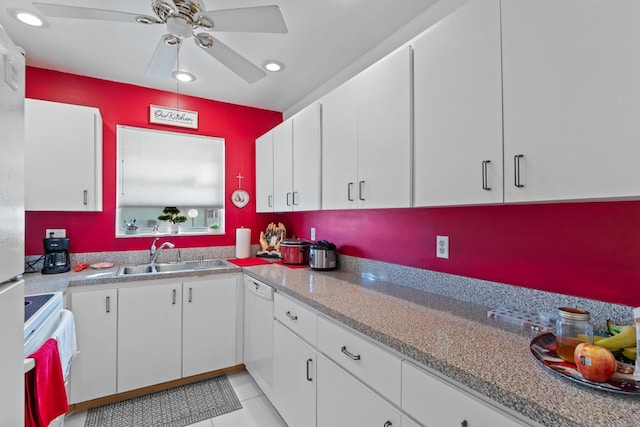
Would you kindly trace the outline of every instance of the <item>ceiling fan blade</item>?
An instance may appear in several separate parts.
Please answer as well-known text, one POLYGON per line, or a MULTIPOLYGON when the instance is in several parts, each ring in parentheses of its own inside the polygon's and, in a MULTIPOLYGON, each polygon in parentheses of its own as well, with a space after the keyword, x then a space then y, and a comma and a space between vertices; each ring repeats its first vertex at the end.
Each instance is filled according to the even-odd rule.
POLYGON ((178 51, 178 42, 172 45, 167 43, 167 38, 172 39, 176 38, 168 34, 161 37, 161 38, 146 69, 145 75, 152 77, 170 77, 177 61, 178 51))
POLYGON ((264 6, 230 9, 202 12, 202 15, 213 21, 213 30, 217 31, 238 32, 284 33, 289 32, 279 7, 275 5, 264 6))
POLYGON ((266 72, 252 63, 235 51, 217 39, 210 36, 213 42, 210 47, 204 47, 200 46, 203 50, 231 70, 247 82, 250 83, 254 83, 262 78, 266 76, 266 72))
MULTIPOLYGON (((133 23, 137 22, 136 18, 140 17, 141 15, 137 14, 107 10, 72 6, 44 3, 34 2, 33 5, 41 11, 45 16, 52 17, 72 18, 81 19, 100 20, 126 22, 133 23)), ((158 19, 150 18, 156 21, 158 19)))

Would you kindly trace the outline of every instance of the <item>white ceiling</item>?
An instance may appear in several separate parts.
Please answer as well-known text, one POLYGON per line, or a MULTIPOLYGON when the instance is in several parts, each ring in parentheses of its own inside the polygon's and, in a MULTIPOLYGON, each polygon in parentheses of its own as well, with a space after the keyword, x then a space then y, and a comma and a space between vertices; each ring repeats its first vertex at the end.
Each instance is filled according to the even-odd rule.
MULTIPOLYGON (((389 51, 416 34, 404 34, 416 17, 421 16, 437 0, 204 0, 207 10, 212 10, 278 4, 290 31, 285 34, 211 32, 214 36, 259 66, 267 59, 274 59, 285 63, 284 71, 269 74, 254 84, 248 84, 188 40, 183 44, 180 54, 180 65, 198 77, 194 83, 180 83, 180 93, 227 102, 279 111, 291 110, 306 97, 347 69, 357 67, 370 52, 394 37, 406 38, 395 46, 387 46, 389 51)), ((166 26, 60 18, 48 18, 50 26, 46 28, 33 28, 20 23, 9 15, 7 8, 20 8, 37 11, 30 0, 0 0, 0 23, 17 45, 26 50, 27 65, 175 92, 178 83, 170 78, 153 78, 145 76, 146 67, 161 36, 166 33, 166 26)), ((39 0, 45 2, 153 15, 150 0, 39 0)))

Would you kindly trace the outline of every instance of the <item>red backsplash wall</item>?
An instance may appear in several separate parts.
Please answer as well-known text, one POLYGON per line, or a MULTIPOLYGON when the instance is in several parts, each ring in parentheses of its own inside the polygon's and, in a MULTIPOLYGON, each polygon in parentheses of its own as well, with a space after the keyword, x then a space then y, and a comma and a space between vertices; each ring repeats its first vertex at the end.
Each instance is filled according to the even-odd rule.
MULTIPOLYGON (((252 241, 256 244, 259 232, 271 221, 282 221, 290 232, 309 239, 310 227, 317 228, 317 238, 333 241, 338 245, 340 253, 460 275, 640 307, 640 201, 469 207, 336 211, 255 215, 255 198, 251 202, 241 210, 227 203, 227 234, 223 236, 178 237, 172 238, 179 247, 225 246, 235 244, 235 227, 246 226, 253 230, 252 241), (435 235, 448 235, 450 239, 450 258, 446 260, 435 258, 435 235)), ((148 123, 148 104, 175 105, 176 94, 29 67, 27 71, 27 97, 97 107, 101 109, 104 124, 103 147, 103 213, 26 212, 26 254, 34 255, 42 254, 42 241, 46 228, 67 228, 72 252, 87 252, 148 249, 150 239, 115 239, 114 234, 115 210, 115 124, 190 132, 186 129, 152 125, 148 123)), ((245 177, 242 186, 255 196, 254 140, 283 120, 280 113, 190 97, 180 96, 180 108, 199 111, 201 128, 195 133, 226 138, 226 184, 227 201, 237 184, 236 176, 240 171, 245 177)))
MULTIPOLYGON (((179 96, 179 108, 199 112, 199 130, 193 130, 169 126, 149 124, 149 105, 176 106, 176 94, 172 93, 31 67, 27 67, 26 82, 26 96, 30 98, 97 107, 101 111, 103 123, 103 212, 26 212, 26 255, 38 255, 43 253, 43 240, 46 228, 67 228, 67 236, 71 237, 70 252, 93 252, 148 249, 151 238, 115 238, 116 128, 118 124, 225 138, 226 184, 227 201, 239 183, 235 177, 240 173, 247 179, 242 179, 242 187, 253 195, 255 191, 255 139, 282 121, 282 113, 185 96, 179 96)), ((197 247, 235 245, 235 228, 242 226, 257 230, 267 227, 255 213, 255 200, 240 210, 230 203, 226 204, 226 236, 176 236, 171 238, 177 247, 197 247)), ((44 171, 41 179, 50 179, 44 171)), ((257 243, 257 235, 252 239, 257 243)))
POLYGON ((324 239, 336 243, 340 253, 361 257, 548 291, 640 307, 640 201, 608 202, 403 209, 336 211, 279 214, 275 219, 284 223, 290 235, 294 233, 309 239, 311 226, 316 228, 316 240, 324 239), (435 257, 437 235, 449 235, 450 259, 439 259, 435 257))

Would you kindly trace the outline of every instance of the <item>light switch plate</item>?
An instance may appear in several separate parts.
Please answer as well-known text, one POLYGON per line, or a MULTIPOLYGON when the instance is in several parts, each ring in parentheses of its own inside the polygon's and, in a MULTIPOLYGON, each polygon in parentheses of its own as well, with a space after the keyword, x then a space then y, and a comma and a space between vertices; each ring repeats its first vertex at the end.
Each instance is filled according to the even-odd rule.
POLYGON ((448 259, 449 257, 449 236, 436 236, 436 256, 437 258, 441 258, 448 259))

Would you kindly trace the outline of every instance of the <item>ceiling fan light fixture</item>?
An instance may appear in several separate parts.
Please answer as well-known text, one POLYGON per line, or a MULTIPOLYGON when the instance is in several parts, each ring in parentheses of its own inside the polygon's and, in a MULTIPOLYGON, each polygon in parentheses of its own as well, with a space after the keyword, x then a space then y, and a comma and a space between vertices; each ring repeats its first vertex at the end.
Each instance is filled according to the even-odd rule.
POLYGON ((30 26, 42 28, 50 26, 49 25, 48 21, 42 16, 38 13, 19 8, 8 8, 7 11, 12 17, 20 22, 30 26))
POLYGON ((278 72, 284 69, 285 67, 283 63, 279 61, 272 60, 268 60, 264 62, 263 67, 266 70, 272 72, 278 72))
POLYGON ((177 80, 181 82, 191 82, 196 80, 196 76, 193 74, 189 72, 182 70, 177 70, 172 72, 172 77, 177 80))

